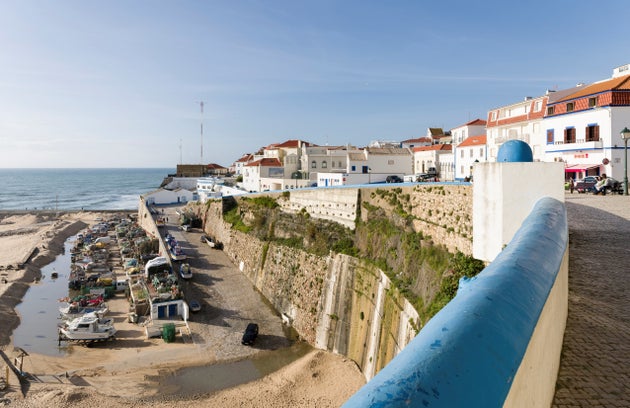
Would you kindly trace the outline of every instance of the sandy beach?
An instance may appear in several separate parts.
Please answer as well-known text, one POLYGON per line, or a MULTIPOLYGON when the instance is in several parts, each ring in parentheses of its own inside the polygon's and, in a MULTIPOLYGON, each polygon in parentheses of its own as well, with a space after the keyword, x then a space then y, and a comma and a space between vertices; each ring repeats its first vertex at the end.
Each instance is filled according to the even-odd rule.
MULTIPOLYGON (((355 363, 342 356, 318 350, 313 350, 276 371, 255 381, 211 393, 183 395, 160 392, 160 385, 155 379, 184 367, 215 364, 234 360, 234 356, 216 351, 211 344, 191 341, 184 335, 174 343, 166 343, 161 339, 147 339, 138 328, 124 319, 127 304, 124 298, 116 298, 109 306, 121 316, 114 319, 119 332, 115 341, 88 347, 73 346, 72 352, 62 357, 54 357, 32 353, 23 359, 23 371, 36 375, 37 381, 30 381, 21 385, 17 376, 10 371, 8 378, 9 387, 0 392, 0 404, 15 407, 73 407, 77 406, 168 407, 256 407, 263 406, 286 407, 338 407, 364 384, 365 380, 355 363)), ((60 213, 0 213, 0 323, 0 348, 13 363, 20 352, 14 349, 11 336, 19 321, 15 309, 30 286, 40 275, 40 268, 50 263, 62 251, 65 240, 96 222, 103 214, 91 212, 60 213)), ((203 337, 203 324, 193 327, 203 337)), ((0 378, 6 378, 6 373, 3 368, 0 378)), ((2 360, 0 369, 7 365, 2 360)))

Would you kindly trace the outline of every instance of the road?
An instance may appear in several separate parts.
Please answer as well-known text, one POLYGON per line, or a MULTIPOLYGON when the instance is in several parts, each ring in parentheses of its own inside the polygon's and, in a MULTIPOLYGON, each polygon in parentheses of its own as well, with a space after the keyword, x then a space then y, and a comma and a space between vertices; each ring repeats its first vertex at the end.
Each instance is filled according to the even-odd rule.
POLYGON ((202 231, 196 228, 184 233, 175 222, 178 218, 175 212, 179 207, 169 207, 164 209, 169 221, 164 232, 173 235, 187 255, 193 274, 193 279, 183 282, 183 289, 186 300, 197 299, 202 307, 200 312, 192 314, 189 324, 194 343, 211 347, 219 359, 238 359, 250 355, 257 350, 273 350, 291 345, 289 337, 280 317, 264 298, 221 250, 211 248, 201 240, 202 231), (240 340, 248 322, 257 322, 260 328, 259 335, 253 348, 242 346, 240 340))

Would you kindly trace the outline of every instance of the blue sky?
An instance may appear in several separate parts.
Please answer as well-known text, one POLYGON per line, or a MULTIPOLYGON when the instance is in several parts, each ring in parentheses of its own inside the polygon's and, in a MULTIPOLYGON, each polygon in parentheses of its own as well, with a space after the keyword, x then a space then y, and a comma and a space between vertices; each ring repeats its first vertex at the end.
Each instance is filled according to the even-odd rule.
POLYGON ((402 140, 425 135, 427 127, 453 128, 478 117, 486 119, 488 109, 544 94, 546 89, 561 89, 609 78, 613 68, 630 62, 630 2, 626 0, 584 1, 390 1, 209 1, 109 0, 0 1, 0 167, 173 167, 178 163, 201 162, 200 101, 204 101, 203 162, 228 166, 242 155, 269 144, 297 138, 318 144, 366 146, 371 140, 402 140))

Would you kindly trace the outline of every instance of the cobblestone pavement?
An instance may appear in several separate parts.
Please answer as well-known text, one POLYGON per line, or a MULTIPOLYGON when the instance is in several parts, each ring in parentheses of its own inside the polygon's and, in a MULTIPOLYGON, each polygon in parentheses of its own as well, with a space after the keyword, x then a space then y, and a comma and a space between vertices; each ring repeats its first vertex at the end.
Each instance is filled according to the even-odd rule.
POLYGON ((553 407, 630 407, 630 197, 616 195, 598 196, 574 193, 565 195, 570 230, 569 291, 569 304, 568 317, 553 407))

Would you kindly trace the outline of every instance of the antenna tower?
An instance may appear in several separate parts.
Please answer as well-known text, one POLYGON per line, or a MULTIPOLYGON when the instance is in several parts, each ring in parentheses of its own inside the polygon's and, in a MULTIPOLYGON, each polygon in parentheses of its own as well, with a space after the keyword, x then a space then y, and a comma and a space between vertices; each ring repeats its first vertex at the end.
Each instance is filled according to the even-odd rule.
POLYGON ((201 101, 199 102, 200 106, 201 118, 201 131, 200 138, 201 136, 200 153, 200 160, 201 158, 200 164, 203 164, 203 111, 204 103, 205 102, 201 101))

